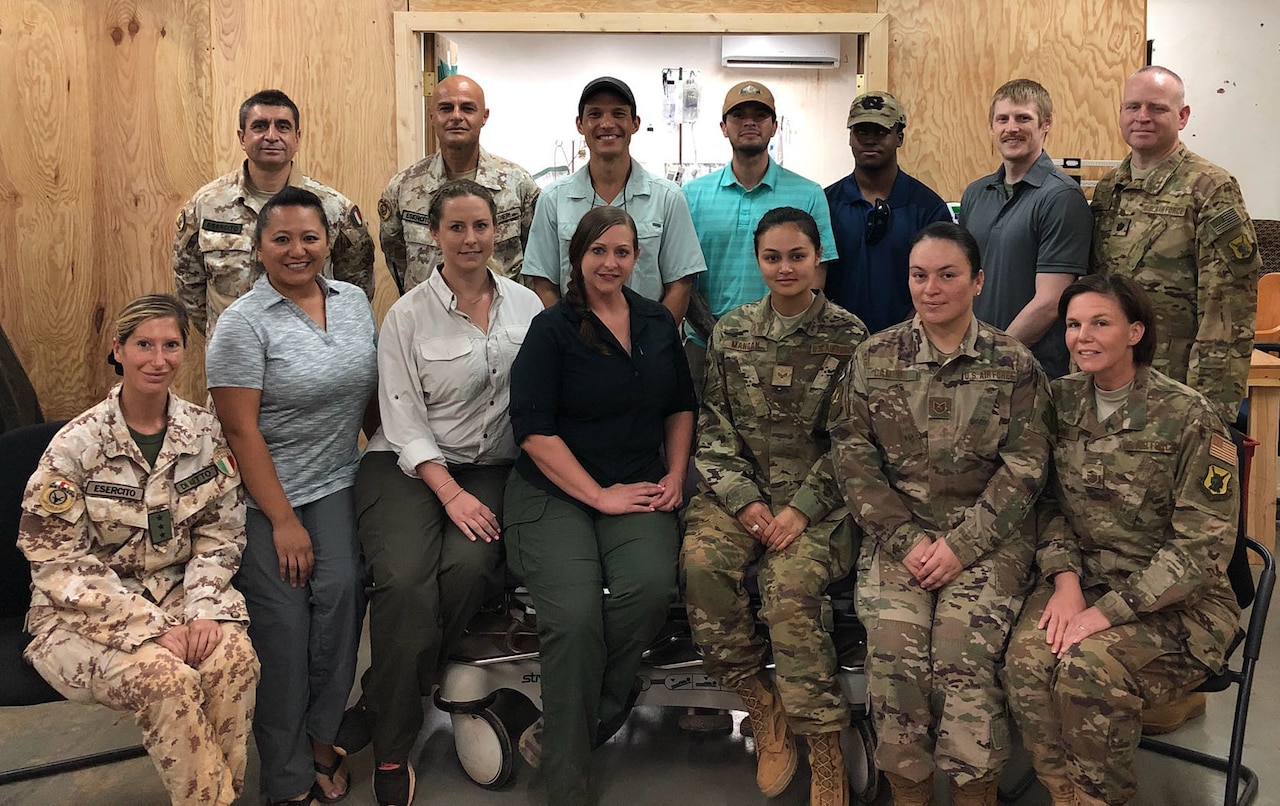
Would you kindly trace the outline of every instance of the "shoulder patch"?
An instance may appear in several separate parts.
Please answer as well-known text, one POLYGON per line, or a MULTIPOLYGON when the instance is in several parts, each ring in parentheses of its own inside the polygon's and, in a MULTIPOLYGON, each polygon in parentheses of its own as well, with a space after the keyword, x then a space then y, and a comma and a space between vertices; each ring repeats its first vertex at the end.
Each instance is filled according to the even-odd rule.
POLYGON ((412 211, 402 210, 401 213, 401 219, 407 222, 429 226, 428 217, 424 214, 412 211))
POLYGON ((206 219, 201 222, 201 229, 207 231, 228 234, 239 235, 243 233, 243 224, 206 219))
POLYGON ((213 465, 221 474, 231 478, 235 478, 238 472, 236 460, 229 449, 220 449, 214 454, 213 461, 213 465))
POLYGON ((1214 464, 1209 464, 1206 475, 1202 483, 1203 488, 1211 499, 1223 499, 1230 493, 1230 483, 1233 473, 1214 464))
POLYGON ((378 213, 381 221, 388 221, 392 215, 392 209, 389 201, 384 198, 379 200, 378 207, 378 213))
POLYGON ((1225 463, 1230 467, 1234 467, 1237 462, 1238 457, 1236 448, 1233 442, 1218 434, 1212 434, 1209 448, 1209 452, 1211 456, 1225 463))
POLYGON ((1234 238, 1229 241, 1227 245, 1231 252, 1233 261, 1237 263, 1248 263, 1252 261, 1256 253, 1256 245, 1246 232, 1242 231, 1234 238))
POLYGON ((1214 231, 1215 235, 1220 236, 1242 225, 1244 220, 1236 208, 1230 208, 1215 216, 1208 221, 1208 226, 1214 231))
POLYGON ((366 226, 365 220, 358 206, 359 205, 353 205, 349 216, 351 224, 356 227, 361 228, 366 226))
POLYGON ((76 486, 67 479, 59 477, 53 479, 48 482, 40 497, 40 504, 48 512, 52 514, 60 514, 70 509, 75 503, 76 499, 80 494, 76 486))
POLYGON ((182 231, 186 226, 186 213, 185 209, 180 210, 176 219, 175 228, 178 231, 182 231))

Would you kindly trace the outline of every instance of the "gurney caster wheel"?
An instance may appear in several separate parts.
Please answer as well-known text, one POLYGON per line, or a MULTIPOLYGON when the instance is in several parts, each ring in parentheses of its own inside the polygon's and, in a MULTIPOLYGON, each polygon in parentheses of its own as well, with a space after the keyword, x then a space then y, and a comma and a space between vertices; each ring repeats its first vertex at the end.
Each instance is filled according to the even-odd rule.
POLYGON ((870 717, 865 715, 855 715, 849 727, 842 732, 841 744, 851 791, 859 803, 871 803, 875 801, 881 789, 881 776, 875 765, 874 758, 876 739, 870 717))
POLYGON ((499 789, 509 783, 514 774, 519 736, 539 715, 538 709, 523 695, 509 689, 500 689, 495 694, 490 704, 473 713, 453 713, 451 717, 456 753, 465 773, 478 785, 486 789, 499 789))

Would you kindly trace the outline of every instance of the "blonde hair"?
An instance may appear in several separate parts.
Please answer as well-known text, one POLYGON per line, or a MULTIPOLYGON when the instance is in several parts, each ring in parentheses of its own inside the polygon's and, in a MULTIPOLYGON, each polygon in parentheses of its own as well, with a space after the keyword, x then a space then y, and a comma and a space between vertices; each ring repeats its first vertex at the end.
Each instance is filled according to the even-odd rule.
POLYGON ((185 309, 174 296, 166 294, 152 294, 140 297, 126 305, 118 315, 115 326, 115 339, 122 346, 140 325, 149 320, 159 318, 175 318, 184 346, 186 345, 189 329, 189 317, 185 309))
POLYGON ((994 117, 995 105, 1002 100, 1007 100, 1017 104, 1034 103, 1042 123, 1052 118, 1053 106, 1051 98, 1044 86, 1034 80, 1023 78, 1019 78, 1007 82, 997 89, 993 96, 989 110, 989 123, 994 117))

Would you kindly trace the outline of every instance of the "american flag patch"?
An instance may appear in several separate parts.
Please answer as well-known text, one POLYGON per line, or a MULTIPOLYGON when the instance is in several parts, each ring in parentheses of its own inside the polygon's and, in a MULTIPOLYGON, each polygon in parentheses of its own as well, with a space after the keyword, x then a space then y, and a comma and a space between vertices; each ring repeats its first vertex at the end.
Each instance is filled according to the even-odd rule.
POLYGON ((1209 452, 1211 456, 1223 462, 1229 467, 1234 467, 1237 460, 1237 452, 1233 443, 1229 440, 1215 433, 1212 437, 1209 452))
POLYGON ((1243 222, 1239 213, 1235 208, 1231 208, 1214 217, 1208 222, 1211 229, 1219 236, 1240 226, 1243 222))

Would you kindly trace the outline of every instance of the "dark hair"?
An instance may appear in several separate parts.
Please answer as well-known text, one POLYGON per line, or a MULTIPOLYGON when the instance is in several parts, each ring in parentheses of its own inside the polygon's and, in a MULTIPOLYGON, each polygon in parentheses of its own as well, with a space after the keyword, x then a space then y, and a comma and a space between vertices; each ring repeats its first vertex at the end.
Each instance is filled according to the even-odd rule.
POLYGON ((260 245, 263 233, 273 212, 278 208, 289 207, 309 208, 316 211, 327 238, 330 224, 322 202, 318 196, 310 191, 296 186, 287 185, 266 202, 259 213, 254 227, 253 240, 254 245, 260 245))
POLYGON ((634 250, 639 251, 638 233, 634 220, 624 209, 608 205, 592 208, 581 219, 570 241, 568 254, 571 270, 564 299, 569 306, 582 317, 578 333, 589 348, 603 355, 609 355, 609 348, 600 338, 594 327, 586 317, 588 309, 585 293, 582 263, 589 247, 609 229, 618 225, 626 225, 631 231, 634 250))
POLYGON ((1145 291, 1133 279, 1110 273, 1084 276, 1075 281, 1062 293, 1058 305, 1058 316, 1061 321, 1065 321, 1068 308, 1072 299, 1084 293, 1097 293, 1115 300, 1129 323, 1141 323, 1144 327, 1144 334, 1133 348, 1133 360, 1139 366, 1150 366, 1154 358, 1157 334, 1157 327, 1153 307, 1145 291))
POLYGON ((782 225, 793 224, 809 239, 816 252, 821 256, 821 239, 816 222, 812 215, 805 211, 794 207, 778 207, 768 211, 763 215, 755 228, 753 246, 755 252, 759 253, 761 237, 769 230, 782 225))
POLYGON ((917 244, 925 240, 938 240, 952 243, 958 247, 964 255, 970 267, 971 277, 976 277, 981 268, 980 250, 977 242, 973 235, 966 229, 951 222, 942 221, 929 224, 917 232, 910 243, 910 250, 914 250, 917 244))
MULTIPOLYGON (((186 345, 189 332, 189 314, 177 298, 168 294, 153 294, 140 297, 126 305, 119 314, 116 320, 114 337, 116 342, 123 345, 142 323, 153 319, 164 318, 174 318, 178 327, 183 345, 186 345)), ((123 375, 123 366, 114 358, 114 351, 108 351, 108 362, 114 367, 116 375, 123 375)))
POLYGON ((254 93, 241 104, 239 111, 239 128, 242 132, 247 125, 248 117, 253 106, 286 107, 291 111, 295 129, 300 128, 300 113, 297 106, 283 91, 276 89, 265 89, 254 93))
POLYGON ((441 186, 432 197, 427 214, 428 227, 433 231, 438 230, 445 202, 451 199, 471 196, 478 197, 486 202, 495 225, 497 217, 497 207, 491 192, 486 188, 471 180, 465 179, 456 179, 448 182, 441 186))

